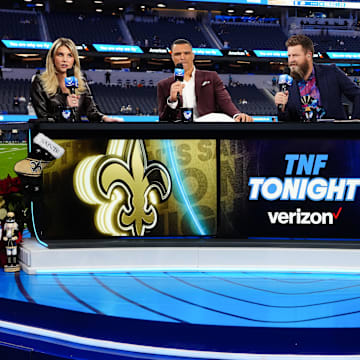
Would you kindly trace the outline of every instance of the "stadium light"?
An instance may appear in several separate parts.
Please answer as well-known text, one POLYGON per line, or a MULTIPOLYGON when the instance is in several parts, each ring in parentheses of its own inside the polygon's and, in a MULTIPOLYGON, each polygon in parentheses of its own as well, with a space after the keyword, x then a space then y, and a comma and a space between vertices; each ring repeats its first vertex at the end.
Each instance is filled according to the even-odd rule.
POLYGON ((108 58, 104 58, 109 60, 112 61, 116 61, 125 60, 129 60, 129 58, 127 57, 106 57, 108 58))
POLYGON ((30 57, 37 57, 41 54, 35 53, 16 53, 15 55, 19 57, 27 58, 30 57))

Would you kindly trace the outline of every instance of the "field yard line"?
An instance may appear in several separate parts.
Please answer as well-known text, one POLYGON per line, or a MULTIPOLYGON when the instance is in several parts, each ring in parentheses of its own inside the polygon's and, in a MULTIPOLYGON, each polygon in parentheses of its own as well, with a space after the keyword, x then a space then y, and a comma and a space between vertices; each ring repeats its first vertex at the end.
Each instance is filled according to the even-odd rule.
POLYGON ((10 150, 0 151, 0 155, 3 154, 16 151, 22 151, 25 149, 21 148, 14 148, 10 150))

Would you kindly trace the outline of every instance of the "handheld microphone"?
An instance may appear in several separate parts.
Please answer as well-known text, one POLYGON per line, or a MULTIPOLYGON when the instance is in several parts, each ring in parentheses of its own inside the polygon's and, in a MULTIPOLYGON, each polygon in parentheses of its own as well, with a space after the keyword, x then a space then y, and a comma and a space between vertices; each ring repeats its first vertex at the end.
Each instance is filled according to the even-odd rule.
MULTIPOLYGON (((278 83, 279 85, 279 91, 285 93, 289 88, 292 85, 293 79, 289 74, 290 74, 290 69, 287 67, 286 67, 283 72, 284 73, 280 75, 278 83)), ((278 110, 281 111, 283 107, 283 104, 279 104, 278 106, 278 110)))
POLYGON ((75 89, 78 88, 78 79, 75 77, 73 68, 66 70, 65 85, 70 91, 71 94, 75 94, 75 89))
MULTIPOLYGON (((184 80, 184 76, 185 72, 182 63, 178 63, 175 67, 174 74, 175 81, 178 81, 183 82, 184 80)), ((177 95, 177 99, 179 103, 180 101, 180 94, 178 91, 177 95)))
MULTIPOLYGON (((75 76, 73 67, 72 69, 67 69, 66 74, 65 80, 65 84, 66 88, 68 88, 70 92, 70 94, 75 94, 75 89, 78 88, 78 80, 75 76)), ((70 110, 66 110, 66 109, 62 111, 62 115, 65 120, 75 122, 76 120, 77 108, 72 106, 70 110)))

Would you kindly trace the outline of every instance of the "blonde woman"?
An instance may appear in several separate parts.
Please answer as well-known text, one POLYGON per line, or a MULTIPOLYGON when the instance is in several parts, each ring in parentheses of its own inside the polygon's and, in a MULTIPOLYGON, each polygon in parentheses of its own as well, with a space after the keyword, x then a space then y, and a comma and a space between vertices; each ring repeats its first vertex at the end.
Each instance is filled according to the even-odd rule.
POLYGON ((75 44, 71 39, 63 38, 59 38, 53 44, 47 55, 46 62, 46 71, 40 75, 36 75, 33 79, 30 94, 32 103, 38 119, 42 121, 69 122, 81 122, 81 116, 86 116, 90 122, 107 122, 120 121, 103 114, 98 110, 85 79, 81 74, 79 56, 75 44), (74 75, 78 80, 78 87, 72 95, 69 90, 65 85, 65 78, 68 69, 73 69, 74 75))

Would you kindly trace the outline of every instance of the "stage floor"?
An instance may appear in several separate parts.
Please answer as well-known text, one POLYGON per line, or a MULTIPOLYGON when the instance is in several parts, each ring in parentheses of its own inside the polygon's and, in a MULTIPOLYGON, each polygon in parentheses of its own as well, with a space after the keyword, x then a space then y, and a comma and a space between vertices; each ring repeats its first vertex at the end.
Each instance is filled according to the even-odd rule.
POLYGON ((54 275, 30 276, 22 272, 15 275, 1 273, 1 297, 71 310, 119 317, 168 322, 211 325, 265 327, 346 328, 358 327, 360 323, 360 275, 311 274, 211 272, 188 273, 168 272, 140 272, 109 274, 54 275))
POLYGON ((360 318, 360 274, 310 273, 231 272, 227 271, 169 272, 145 271, 106 273, 28 275, 22 271, 14 274, 0 272, 1 328, 0 340, 11 331, 18 331, 33 337, 44 337, 81 345, 116 351, 139 354, 134 358, 162 358, 167 355, 172 358, 235 359, 293 359, 284 355, 298 355, 295 359, 312 359, 314 355, 322 355, 316 359, 335 359, 329 355, 337 355, 336 359, 360 359, 360 345, 358 341, 360 318))

